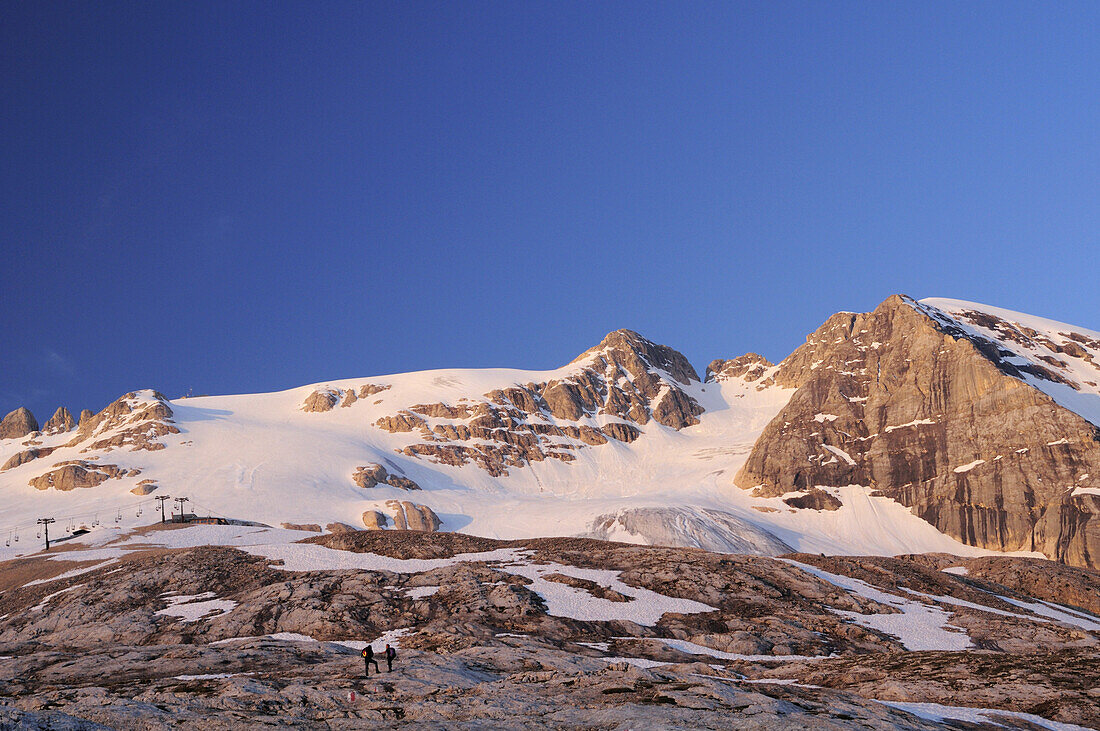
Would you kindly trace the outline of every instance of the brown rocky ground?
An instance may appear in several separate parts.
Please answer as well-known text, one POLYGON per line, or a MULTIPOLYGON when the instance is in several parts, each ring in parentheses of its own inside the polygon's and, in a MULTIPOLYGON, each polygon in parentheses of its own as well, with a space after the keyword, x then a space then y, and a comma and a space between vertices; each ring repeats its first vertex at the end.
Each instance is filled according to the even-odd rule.
POLYGON ((937 555, 892 558, 791 556, 796 561, 867 583, 894 596, 945 596, 980 607, 946 605, 951 624, 968 632, 973 650, 909 652, 898 638, 851 622, 852 615, 891 614, 899 610, 825 581, 784 560, 682 549, 645 547, 582 539, 493 540, 449 533, 351 531, 309 538, 303 548, 411 559, 443 559, 463 554, 514 548, 528 565, 546 565, 545 580, 626 608, 636 601, 594 575, 580 578, 562 573, 586 568, 616 571, 624 585, 709 605, 714 611, 664 614, 652 627, 622 618, 596 621, 551 614, 551 604, 503 561, 469 560, 398 573, 386 570, 284 570, 278 562, 230 547, 153 548, 158 530, 149 530, 150 546, 108 562, 80 561, 81 551, 64 551, 64 562, 35 557, 0 563, 0 728, 197 728, 419 726, 430 728, 943 728, 876 701, 916 701, 1017 711, 1089 727, 1100 727, 1100 632, 1037 618, 998 597, 1027 601, 1046 597, 1084 612, 1095 602, 1100 574, 1051 562, 1002 557, 966 559, 937 555), (336 641, 372 640, 395 630, 405 631, 395 672, 364 680, 358 652, 336 641), (168 612, 184 596, 223 602, 192 622, 168 612), (947 567, 964 567, 967 575, 944 573, 947 567))

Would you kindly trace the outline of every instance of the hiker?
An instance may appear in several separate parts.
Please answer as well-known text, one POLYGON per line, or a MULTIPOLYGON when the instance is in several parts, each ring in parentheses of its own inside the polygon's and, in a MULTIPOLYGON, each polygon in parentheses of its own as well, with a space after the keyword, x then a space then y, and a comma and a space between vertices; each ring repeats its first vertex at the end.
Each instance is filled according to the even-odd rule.
POLYGON ((388 672, 392 672, 392 665, 393 661, 396 657, 396 651, 391 645, 387 644, 385 651, 385 656, 388 666, 388 672))
POLYGON ((364 659, 365 675, 369 678, 369 665, 373 663, 377 674, 380 674, 380 669, 377 662, 374 658, 374 654, 373 647, 369 644, 362 650, 361 655, 364 659))

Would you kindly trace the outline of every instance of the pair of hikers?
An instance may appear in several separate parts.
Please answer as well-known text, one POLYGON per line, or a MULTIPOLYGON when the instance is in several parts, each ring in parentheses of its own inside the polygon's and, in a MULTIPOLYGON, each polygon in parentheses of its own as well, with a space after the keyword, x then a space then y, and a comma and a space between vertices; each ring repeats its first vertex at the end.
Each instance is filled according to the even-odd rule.
MULTIPOLYGON (((375 655, 372 645, 368 645, 361 651, 361 655, 364 660, 365 675, 369 677, 369 667, 372 663, 375 668, 376 674, 380 674, 380 670, 377 661, 374 659, 375 655)), ((392 672, 392 665, 393 661, 396 657, 396 651, 391 645, 387 644, 384 652, 384 656, 387 662, 388 668, 388 672, 392 672)))

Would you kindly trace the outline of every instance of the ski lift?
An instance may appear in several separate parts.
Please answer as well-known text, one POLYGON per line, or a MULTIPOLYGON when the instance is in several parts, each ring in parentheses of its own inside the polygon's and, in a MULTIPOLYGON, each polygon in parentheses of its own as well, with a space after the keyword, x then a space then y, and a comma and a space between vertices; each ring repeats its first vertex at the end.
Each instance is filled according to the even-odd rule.
POLYGON ((136 517, 141 517, 142 513, 142 507, 140 504, 136 512, 136 517))
POLYGON ((116 515, 115 520, 116 523, 120 523, 122 519, 122 513, 121 508, 119 508, 116 515))
POLYGON ((42 533, 40 529, 37 532, 37 539, 41 540, 42 536, 42 533))
POLYGON ((99 525, 98 517, 98 513, 96 513, 94 517, 94 519, 92 523, 92 527, 95 527, 99 525))
POLYGON ((14 541, 17 542, 19 541, 19 536, 18 531, 16 531, 14 537, 14 541))
POLYGON ((5 546, 10 546, 11 544, 11 533, 9 530, 9 535, 6 541, 5 546))

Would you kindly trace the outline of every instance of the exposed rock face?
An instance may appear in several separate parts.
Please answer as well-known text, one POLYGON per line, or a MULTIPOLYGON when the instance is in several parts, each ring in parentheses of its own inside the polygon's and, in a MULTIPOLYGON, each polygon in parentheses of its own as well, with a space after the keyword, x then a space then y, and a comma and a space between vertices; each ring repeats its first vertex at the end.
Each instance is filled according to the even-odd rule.
POLYGON ((152 480, 141 480, 130 492, 136 495, 142 496, 150 494, 158 489, 158 485, 152 480))
POLYGON ((321 533, 321 526, 315 523, 305 524, 301 524, 286 522, 282 522, 281 527, 288 530, 292 530, 314 532, 321 533))
POLYGON ((339 522, 334 522, 326 525, 326 530, 335 534, 341 533, 358 532, 358 529, 345 523, 339 522))
POLYGON ((45 447, 33 448, 19 452, 10 457, 0 469, 0 471, 5 471, 39 458, 47 456, 53 452, 55 448, 45 447))
POLYGON ((75 436, 65 446, 82 446, 82 452, 98 450, 108 451, 112 449, 127 446, 133 451, 147 450, 154 451, 165 448, 165 444, 158 440, 166 435, 179 433, 179 428, 173 423, 173 413, 166 398, 157 391, 147 390, 124 395, 93 416, 85 419, 83 415, 75 436))
POLYGON ((314 392, 303 401, 302 410, 308 412, 326 412, 331 410, 336 404, 339 398, 337 392, 332 390, 319 390, 314 392))
POLYGON ((774 365, 761 355, 749 352, 734 359, 716 359, 709 364, 706 370, 705 382, 719 382, 735 378, 739 378, 749 382, 757 381, 765 375, 768 369, 774 365))
POLYGON ((52 488, 63 491, 93 487, 104 482, 109 479, 136 475, 140 471, 122 469, 115 465, 95 463, 81 460, 58 464, 50 471, 31 480, 29 485, 39 490, 46 490, 52 488))
MULTIPOLYGON (((999 344, 961 328, 940 311, 894 295, 869 314, 838 313, 827 320, 768 380, 797 390, 788 404, 765 429, 736 479, 737 485, 771 496, 823 486, 865 485, 901 502, 940 530, 968 544, 1000 550, 1033 550, 1072 564, 1094 566, 1100 561, 1100 495, 1075 488, 1100 485, 1100 430, 1020 379, 1023 375, 1043 376, 1043 369, 1013 357, 999 344)), ((1047 380, 1064 379, 1052 371, 1047 380)))
POLYGON ((357 392, 354 388, 347 389, 337 388, 329 388, 319 389, 310 394, 302 404, 301 409, 307 412, 328 412, 339 403, 341 407, 351 407, 359 400, 388 390, 392 386, 372 384, 361 385, 357 392))
POLYGON ((375 463, 368 463, 367 465, 358 467, 352 477, 353 481, 358 486, 365 489, 372 488, 382 484, 405 490, 418 490, 422 488, 414 481, 404 476, 390 474, 382 465, 375 463))
POLYGON ((381 465, 374 463, 368 463, 367 465, 358 467, 352 477, 354 483, 361 488, 369 489, 375 487, 380 483, 384 483, 389 477, 387 470, 381 465))
POLYGON ((377 568, 334 570, 311 562, 306 571, 226 546, 136 551, 107 566, 92 558, 74 565, 40 556, 0 563, 0 727, 194 729, 405 727, 510 728, 871 729, 1014 728, 1055 727, 991 713, 986 723, 933 722, 878 701, 912 701, 1034 714, 1059 723, 1100 726, 1100 624, 1081 607, 1046 606, 996 579, 1032 576, 1052 587, 1067 579, 1096 595, 1096 573, 1044 563, 1015 572, 1018 559, 999 557, 1001 568, 966 558, 967 577, 941 572, 943 556, 895 558, 788 556, 787 560, 571 539, 496 541, 458 534, 361 531, 313 536, 306 541, 377 568), (399 647, 393 673, 364 682, 362 661, 348 640, 392 642, 399 647), (923 643, 926 634, 967 640, 969 649, 912 648, 891 630, 923 643), (864 582, 873 592, 848 589, 818 574, 821 570, 864 582), (579 602, 555 602, 546 587, 562 585, 579 602), (635 613, 656 604, 668 607, 647 621, 635 613), (701 604, 680 613, 669 602, 701 604), (510 548, 501 561, 483 554, 510 548), (184 607, 190 618, 164 610, 184 607))
POLYGON ((420 404, 378 419, 374 425, 391 433, 418 432, 422 441, 406 446, 400 453, 458 467, 471 461, 495 477, 507 475, 509 469, 549 459, 573 462, 577 450, 606 444, 611 440, 632 443, 650 421, 678 430, 698 423, 703 409, 682 387, 698 380, 698 376, 684 356, 666 346, 657 345, 626 329, 610 333, 599 345, 582 354, 570 364, 571 375, 541 383, 529 383, 491 391, 478 400, 466 400, 452 404, 420 404))
POLYGON ((836 510, 842 507, 842 502, 837 498, 824 490, 817 487, 813 487, 804 494, 797 496, 788 498, 783 501, 791 507, 802 509, 823 510, 836 510))
POLYGON ((0 439, 19 438, 38 431, 39 425, 32 413, 26 407, 19 407, 5 416, 0 422, 0 439))
POLYGON ((84 409, 80 412, 78 424, 78 428, 83 426, 89 419, 93 418, 95 414, 89 409, 84 409))
POLYGON ((362 518, 365 527, 369 530, 380 530, 385 528, 388 522, 387 517, 382 513, 375 510, 368 510, 363 513, 362 518))
MULTIPOLYGON (((394 520, 395 529, 406 530, 432 532, 440 528, 441 522, 437 515, 427 506, 415 504, 407 501, 388 500, 385 505, 395 511, 394 520)), ((366 514, 363 521, 366 522, 366 514)))
POLYGON ((58 408, 44 426, 42 431, 46 434, 54 434, 69 431, 74 427, 76 423, 72 415, 67 408, 63 406, 58 408))

